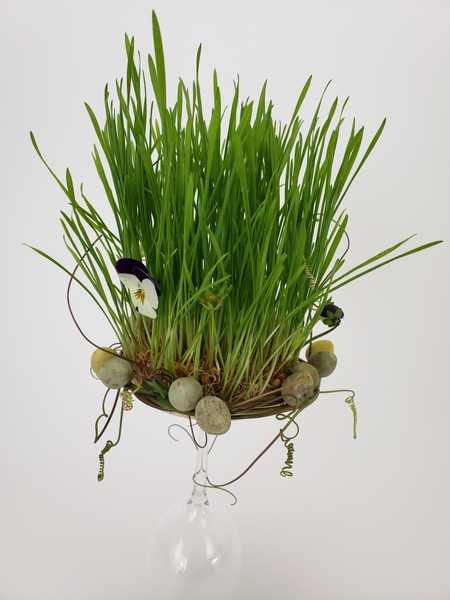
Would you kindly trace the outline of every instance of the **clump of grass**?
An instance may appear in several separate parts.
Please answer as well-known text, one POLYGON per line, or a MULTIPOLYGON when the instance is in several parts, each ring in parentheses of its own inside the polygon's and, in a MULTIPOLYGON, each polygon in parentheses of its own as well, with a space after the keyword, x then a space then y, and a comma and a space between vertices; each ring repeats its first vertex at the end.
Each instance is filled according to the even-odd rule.
MULTIPOLYGON (((158 20, 153 12, 154 55, 143 69, 132 38, 126 37, 127 75, 115 84, 114 97, 106 86, 104 100, 105 116, 102 125, 89 106, 85 105, 98 139, 92 155, 112 213, 104 219, 82 191, 77 195, 69 169, 64 182, 53 174, 69 200, 69 211, 61 211, 61 221, 67 247, 86 280, 75 277, 107 318, 126 356, 137 363, 136 379, 150 404, 169 409, 167 390, 169 379, 189 373, 228 403, 234 415, 260 416, 277 410, 270 392, 278 387, 310 337, 324 306, 332 301, 333 293, 353 280, 393 260, 432 246, 436 241, 390 257, 407 239, 345 272, 342 256, 348 218, 341 204, 350 186, 383 132, 384 120, 368 144, 363 148, 364 128, 351 123, 350 132, 343 133, 345 101, 341 107, 336 98, 325 111, 322 97, 309 126, 302 122, 300 112, 312 78, 303 86, 288 124, 277 123, 264 85, 257 101, 241 101, 238 82, 225 111, 216 72, 213 76, 213 107, 208 119, 204 114, 199 75, 201 46, 197 54, 196 77, 190 89, 180 80, 175 105, 167 107, 164 53, 158 20), (121 256, 142 260, 162 290, 156 319, 150 320, 134 311, 125 288, 119 282, 112 268, 121 256)), ((35 149, 42 156, 32 134, 35 149)))

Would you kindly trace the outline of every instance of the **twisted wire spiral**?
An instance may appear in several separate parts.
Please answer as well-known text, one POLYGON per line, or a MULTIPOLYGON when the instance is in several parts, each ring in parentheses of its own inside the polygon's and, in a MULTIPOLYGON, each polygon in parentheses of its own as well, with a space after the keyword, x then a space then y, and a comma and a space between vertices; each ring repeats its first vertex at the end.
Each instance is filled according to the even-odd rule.
POLYGON ((355 398, 355 396, 354 392, 351 393, 353 394, 344 401, 349 405, 351 410, 353 414, 353 438, 356 439, 357 435, 357 410, 354 398, 355 398))
POLYGON ((97 481, 102 481, 104 478, 104 465, 105 463, 104 454, 110 450, 114 445, 113 441, 108 440, 105 446, 102 451, 99 455, 99 472, 97 476, 97 481))
POLYGON ((309 270, 308 266, 305 259, 303 257, 303 260, 305 272, 310 282, 310 284, 309 285, 311 290, 315 288, 316 284, 316 280, 309 270))
POLYGON ((299 424, 295 421, 296 411, 292 413, 287 415, 283 414, 277 415, 277 420, 287 420, 288 422, 280 431, 279 437, 283 442, 287 451, 287 456, 285 464, 279 474, 284 477, 293 477, 292 467, 293 469, 293 456, 295 449, 292 440, 299 435, 299 424), (293 435, 287 435, 286 430, 292 423, 295 427, 295 431, 293 435))
POLYGON ((293 467, 293 455, 295 450, 294 443, 289 440, 293 439, 282 434, 281 439, 284 443, 287 450, 287 457, 285 463, 285 465, 280 472, 280 476, 287 477, 285 476, 292 477, 293 475, 292 469, 293 467))

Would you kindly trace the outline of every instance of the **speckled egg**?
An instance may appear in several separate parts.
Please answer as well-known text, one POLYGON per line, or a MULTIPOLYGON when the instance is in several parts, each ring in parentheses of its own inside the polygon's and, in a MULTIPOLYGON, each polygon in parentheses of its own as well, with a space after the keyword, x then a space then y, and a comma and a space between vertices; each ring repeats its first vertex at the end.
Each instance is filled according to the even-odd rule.
POLYGON ((132 366, 130 362, 120 358, 112 358, 103 364, 100 370, 99 375, 102 382, 105 386, 111 389, 119 389, 131 381, 132 375, 132 366))
POLYGON ((318 370, 320 377, 326 377, 333 373, 336 367, 337 363, 337 357, 333 352, 324 350, 312 353, 308 358, 308 362, 314 366, 318 370))
POLYGON ((168 397, 170 402, 174 408, 182 412, 185 412, 193 410, 200 399, 203 395, 203 390, 201 384, 195 379, 191 377, 183 377, 175 380, 171 385, 168 391, 168 397))
POLYGON ((208 434, 219 435, 226 433, 229 429, 231 425, 231 414, 225 402, 219 398, 214 396, 207 396, 200 399, 195 408, 195 417, 198 424, 201 429, 208 434))
POLYGON ((292 371, 295 373, 309 372, 313 378, 314 386, 315 388, 319 387, 320 383, 320 376, 316 368, 312 365, 307 362, 298 362, 292 367, 292 371))
POLYGON ((281 389, 281 393, 286 404, 293 406, 301 406, 303 402, 313 397, 316 391, 313 375, 307 370, 302 370, 304 371, 294 373, 286 378, 283 382, 282 388, 290 386, 284 389, 281 389))
POLYGON ((306 351, 305 354, 307 359, 313 352, 321 351, 327 351, 334 352, 334 344, 329 340, 323 339, 319 339, 314 341, 306 347, 306 351))
POLYGON ((93 372, 98 376, 99 376, 100 369, 104 363, 108 361, 118 355, 116 351, 112 349, 107 347, 97 348, 93 353, 91 357, 91 367, 93 372))

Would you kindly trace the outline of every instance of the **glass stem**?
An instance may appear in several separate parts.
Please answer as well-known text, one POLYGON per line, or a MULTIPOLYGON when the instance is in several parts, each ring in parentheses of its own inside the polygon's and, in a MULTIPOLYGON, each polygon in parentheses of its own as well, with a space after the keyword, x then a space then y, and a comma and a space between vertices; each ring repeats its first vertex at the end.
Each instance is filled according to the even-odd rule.
POLYGON ((193 477, 193 487, 191 495, 188 501, 188 504, 197 503, 195 504, 209 505, 207 494, 207 466, 209 447, 208 440, 205 435, 205 440, 202 440, 201 445, 197 447, 196 468, 193 477))

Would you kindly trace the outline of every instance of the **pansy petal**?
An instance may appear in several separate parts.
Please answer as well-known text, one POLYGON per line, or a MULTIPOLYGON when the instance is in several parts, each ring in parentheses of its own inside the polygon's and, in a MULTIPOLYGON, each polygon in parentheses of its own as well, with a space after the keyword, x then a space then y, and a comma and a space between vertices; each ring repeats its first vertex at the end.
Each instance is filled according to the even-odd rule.
POLYGON ((141 262, 135 259, 131 258, 120 258, 116 263, 116 270, 120 273, 129 274, 133 274, 133 269, 138 268, 142 270, 147 277, 148 275, 148 271, 145 265, 141 262))
POLYGON ((156 318, 157 297, 156 290, 150 280, 144 280, 132 295, 135 308, 142 315, 152 318, 156 318), (156 299, 156 305, 155 302, 155 297, 156 299))
POLYGON ((158 306, 158 299, 157 290, 154 284, 149 278, 141 282, 141 286, 145 293, 145 299, 155 310, 158 306))
POLYGON ((151 276, 150 279, 153 283, 156 289, 156 292, 158 296, 161 296, 162 292, 161 289, 154 279, 151 276))
POLYGON ((149 279, 154 285, 156 289, 156 291, 159 297, 161 294, 161 290, 156 282, 149 274, 138 267, 134 267, 132 272, 141 282, 145 280, 145 279, 149 279))
POLYGON ((135 307, 138 312, 144 316, 146 316, 153 319, 156 318, 157 314, 153 307, 147 302, 145 301, 142 305, 139 301, 139 303, 137 306, 135 301, 135 307))
POLYGON ((118 273, 118 276, 121 282, 127 287, 131 290, 133 291, 140 287, 141 283, 139 279, 134 275, 123 273, 118 273))
POLYGON ((138 266, 134 266, 132 269, 131 273, 137 277, 141 281, 150 277, 147 271, 138 266))
POLYGON ((149 275, 144 265, 138 261, 124 258, 117 261, 116 266, 120 281, 131 291, 131 298, 134 308, 142 315, 152 318, 156 318, 156 309, 158 305, 158 293, 159 289, 154 281, 149 275))

